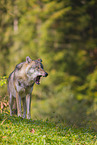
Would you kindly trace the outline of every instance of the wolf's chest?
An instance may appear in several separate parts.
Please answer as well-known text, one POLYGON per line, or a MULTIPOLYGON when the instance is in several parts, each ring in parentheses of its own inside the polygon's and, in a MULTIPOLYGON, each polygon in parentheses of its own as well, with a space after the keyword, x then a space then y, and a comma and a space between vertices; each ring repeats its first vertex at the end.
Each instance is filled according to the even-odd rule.
POLYGON ((17 86, 17 90, 20 96, 23 97, 27 95, 27 94, 31 94, 31 93, 33 89, 33 85, 29 86, 25 86, 25 85, 21 83, 17 86))

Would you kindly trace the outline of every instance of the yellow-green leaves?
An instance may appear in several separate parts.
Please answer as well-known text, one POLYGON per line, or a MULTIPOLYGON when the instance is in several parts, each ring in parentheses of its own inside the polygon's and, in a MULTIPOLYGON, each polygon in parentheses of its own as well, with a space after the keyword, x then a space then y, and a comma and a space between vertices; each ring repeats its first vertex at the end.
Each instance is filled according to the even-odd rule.
POLYGON ((0 85, 1 87, 6 84, 7 80, 7 77, 5 76, 1 77, 0 78, 0 85))

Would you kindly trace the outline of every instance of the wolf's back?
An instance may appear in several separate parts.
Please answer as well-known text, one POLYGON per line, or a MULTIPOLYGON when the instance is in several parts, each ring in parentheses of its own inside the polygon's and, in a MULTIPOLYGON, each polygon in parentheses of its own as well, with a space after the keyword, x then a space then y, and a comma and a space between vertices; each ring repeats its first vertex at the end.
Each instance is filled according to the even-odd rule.
POLYGON ((13 95, 15 97, 16 92, 14 86, 14 71, 9 75, 8 82, 8 90, 9 96, 10 94, 13 95))

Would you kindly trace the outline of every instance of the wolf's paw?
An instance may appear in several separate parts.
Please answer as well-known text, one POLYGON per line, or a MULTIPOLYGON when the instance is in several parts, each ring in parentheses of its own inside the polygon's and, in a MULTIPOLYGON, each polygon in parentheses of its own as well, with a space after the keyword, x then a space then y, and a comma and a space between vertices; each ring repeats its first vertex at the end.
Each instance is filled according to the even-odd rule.
POLYGON ((20 114, 18 114, 18 117, 22 117, 22 115, 20 114))
POLYGON ((27 118, 26 117, 26 115, 23 115, 23 119, 27 118))
POLYGON ((27 119, 31 119, 31 116, 29 115, 27 115, 27 119))

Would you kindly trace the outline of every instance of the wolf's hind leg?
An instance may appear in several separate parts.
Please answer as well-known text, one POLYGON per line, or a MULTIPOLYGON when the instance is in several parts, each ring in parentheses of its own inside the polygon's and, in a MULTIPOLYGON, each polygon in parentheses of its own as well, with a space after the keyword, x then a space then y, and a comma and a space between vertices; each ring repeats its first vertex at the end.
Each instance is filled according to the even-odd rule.
POLYGON ((13 105, 12 110, 12 114, 17 114, 17 109, 16 98, 13 97, 13 105))
POLYGON ((10 112, 10 116, 12 116, 12 99, 13 97, 11 93, 10 92, 9 100, 9 104, 10 112))

